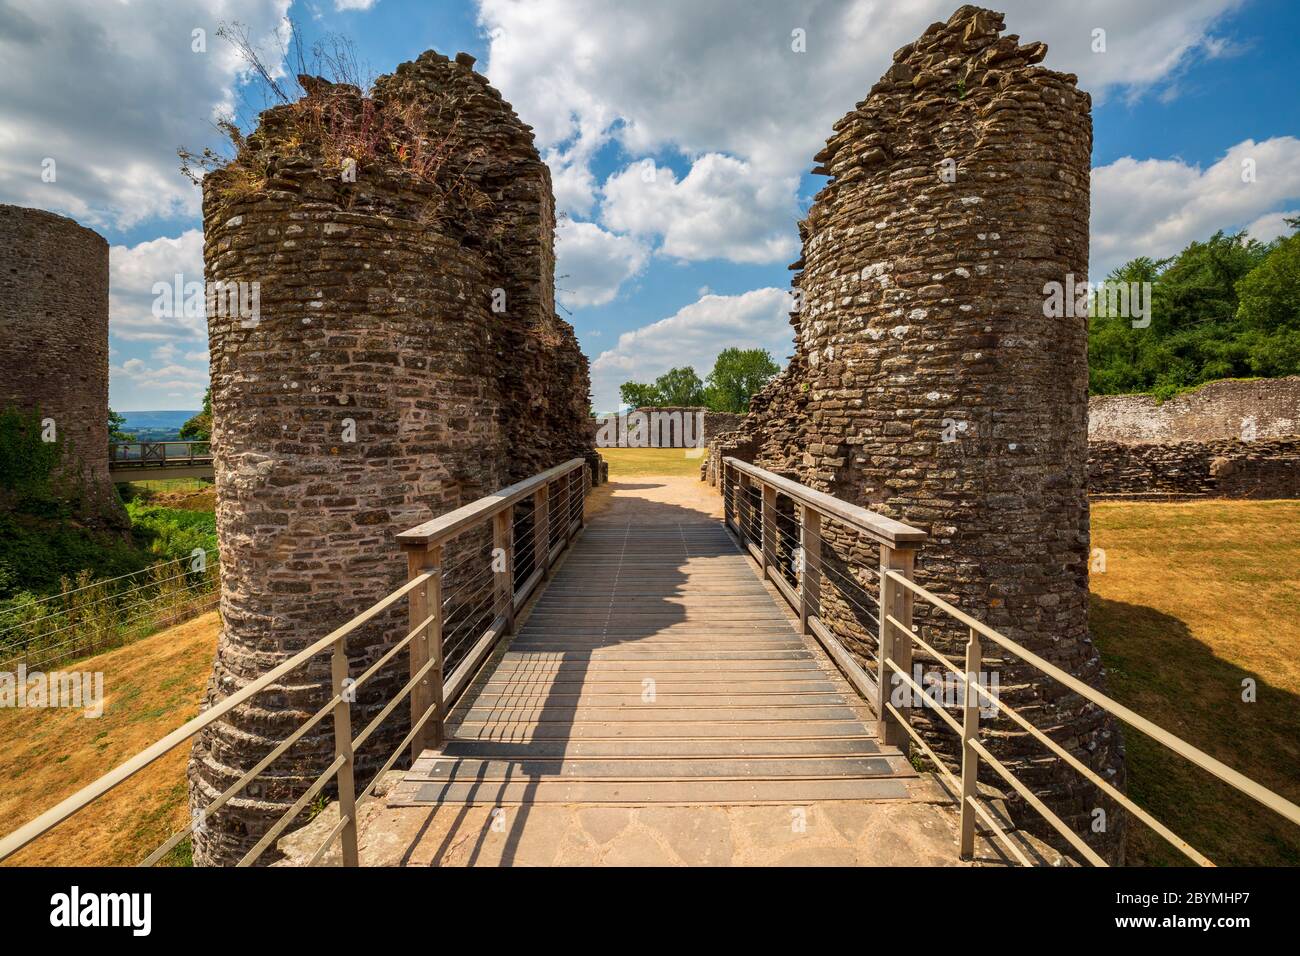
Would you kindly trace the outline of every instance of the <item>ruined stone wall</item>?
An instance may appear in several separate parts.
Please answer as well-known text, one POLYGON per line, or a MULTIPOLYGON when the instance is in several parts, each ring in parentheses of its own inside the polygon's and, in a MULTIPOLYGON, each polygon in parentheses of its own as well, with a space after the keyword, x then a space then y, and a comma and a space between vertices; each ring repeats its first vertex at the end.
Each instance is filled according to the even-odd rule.
MULTIPOLYGON (((1085 319, 1044 317, 1044 285, 1087 274, 1091 105, 1073 78, 1041 67, 1046 45, 1001 36, 1002 15, 967 6, 895 54, 893 64, 868 97, 836 124, 815 170, 831 177, 800 226, 804 255, 794 266, 800 307, 794 315, 796 353, 787 369, 756 398, 743 429, 720 440, 714 454, 751 455, 760 466, 929 531, 915 574, 921 583, 1089 684, 1102 684, 1102 667, 1087 628, 1087 383, 1085 319)), ((1094 708, 1029 668, 1007 661, 1001 672, 1002 696, 1108 778, 1123 783, 1122 751, 1116 726, 1094 708)), ((1110 832, 1090 834, 1091 810, 1105 805, 1081 778, 1004 719, 985 740, 1034 789, 1104 853, 1118 854, 1123 830, 1112 807, 1110 832)), ((822 598, 822 615, 871 670, 875 670, 874 552, 830 526, 823 547, 828 582, 822 598)), ((919 612, 922 636, 960 659, 967 633, 919 612)), ((918 713, 914 719, 934 745, 955 756, 958 740, 937 719, 918 713)), ((1015 816, 1033 827, 1036 814, 1014 803, 1015 816)))
MULTIPOLYGON (((645 415, 648 422, 655 416, 676 416, 680 419, 691 416, 689 424, 683 423, 682 434, 688 433, 692 444, 700 440, 696 426, 701 420, 703 439, 706 443, 719 436, 737 428, 744 419, 745 415, 719 412, 700 406, 662 406, 658 407, 642 407, 628 411, 627 416, 638 414, 645 415)), ((650 428, 650 447, 682 447, 676 421, 656 429, 650 428)), ((601 430, 607 419, 602 416, 590 420, 591 433, 599 446, 601 430)))
POLYGON ((56 436, 63 442, 68 481, 67 490, 84 518, 114 526, 125 526, 126 517, 108 476, 108 245, 102 236, 70 219, 41 210, 0 204, 0 409, 11 407, 27 412, 38 409, 42 418, 54 419, 56 436))
POLYGON ((1231 439, 1138 444, 1125 442, 1093 441, 1089 443, 1089 493, 1095 496, 1134 498, 1236 498, 1275 499, 1300 497, 1300 437, 1291 437, 1245 442, 1231 439))
MULTIPOLYGON (((371 100, 352 88, 306 78, 304 100, 267 111, 235 162, 204 183, 206 280, 260 283, 260 316, 209 315, 218 529, 222 564, 222 632, 208 701, 219 700, 385 596, 406 578, 406 565, 394 534, 574 456, 597 460, 588 433, 588 367, 570 327, 553 312, 553 201, 549 176, 527 128, 462 53, 455 61, 430 51, 377 81, 371 100), (349 137, 362 126, 400 137, 368 152, 349 137), (360 150, 354 182, 341 175, 340 159, 360 150)), ((196 741, 190 767, 191 805, 199 811, 327 699, 329 656, 320 655, 291 682, 210 729, 196 741)), ((328 719, 204 826, 194 841, 196 862, 234 863, 308 785, 333 754, 328 719)), ((348 640, 354 677, 407 632, 404 603, 348 640)), ((361 689, 351 711, 354 733, 364 727, 406 679, 406 654, 361 689)), ((403 704, 358 757, 359 784, 392 750, 409 725, 403 704)), ((450 548, 445 564, 475 578, 482 540, 450 548)), ((474 608, 479 594, 456 592, 463 608, 474 608)))
POLYGON ((1300 435, 1300 376, 1272 379, 1215 381, 1160 403, 1151 395, 1136 394, 1093 396, 1089 402, 1089 440, 1134 443, 1269 439, 1300 435))

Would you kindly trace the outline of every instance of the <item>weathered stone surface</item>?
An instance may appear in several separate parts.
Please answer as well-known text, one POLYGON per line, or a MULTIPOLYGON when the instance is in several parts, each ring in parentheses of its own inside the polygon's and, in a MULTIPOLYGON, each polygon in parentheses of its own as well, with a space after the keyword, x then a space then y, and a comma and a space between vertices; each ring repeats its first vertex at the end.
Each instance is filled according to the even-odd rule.
MULTIPOLYGON (((1046 47, 1000 36, 1002 15, 967 5, 897 53, 895 64, 862 104, 839 121, 818 158, 831 178, 800 225, 804 254, 796 265, 795 353, 786 369, 755 398, 743 427, 712 442, 704 476, 715 475, 721 455, 733 455, 930 532, 915 569, 918 581, 1087 683, 1102 685, 1102 664, 1087 630, 1088 507, 1086 318, 1046 318, 1043 287, 1087 272, 1091 128, 1089 96, 1075 87, 1075 78, 1036 66, 1046 47)), ((1123 785, 1123 754, 1118 729, 1101 711, 1016 660, 999 662, 1002 696, 1112 782, 1123 785)), ((1122 854, 1122 818, 1081 777, 1008 721, 1000 718, 984 736, 991 749, 1076 829, 1113 858, 1122 854), (1091 810, 1107 805, 1110 832, 1090 834, 1091 810)), ((875 546, 825 527, 821 616, 870 670, 875 670, 875 546)), ((960 660, 966 631, 918 607, 920 634, 960 660)), ((914 722, 943 754, 956 755, 958 740, 938 719, 916 712, 914 722)), ((1040 826, 1033 811, 1018 802, 1012 807, 1020 826, 1040 826)), ((789 505, 779 505, 783 529, 794 528, 789 505)), ((790 560, 795 542, 784 542, 781 560, 790 560)))
MULTIPOLYGON (((407 574, 394 534, 576 455, 598 464, 588 429, 588 368, 571 328, 554 311, 554 205, 549 176, 526 125, 463 57, 454 61, 431 51, 378 80, 369 100, 354 88, 305 77, 305 99, 266 111, 235 162, 205 181, 205 262, 208 281, 260 283, 260 316, 209 315, 218 532, 221 547, 223 631, 207 702, 218 701, 389 593, 407 574), (353 136, 364 130, 384 132, 377 147, 353 136), (359 154, 353 182, 342 162, 359 154)), ((287 685, 270 690, 197 738, 190 767, 191 803, 200 810, 328 699, 329 656, 320 654, 287 685)), ((333 756, 331 725, 327 719, 211 820, 195 839, 196 862, 230 864, 295 800, 333 756)), ((407 631, 404 603, 350 637, 348 652, 354 677, 407 631)), ((407 678, 405 653, 359 690, 352 712, 354 734, 367 724, 407 678)), ((357 757, 359 783, 367 779, 408 729, 408 708, 402 705, 357 757)), ((449 609, 472 633, 483 611, 481 563, 465 562, 466 587, 449 609)), ((448 567, 485 542, 476 538, 447 556, 448 567)))
POLYGON ((1134 394, 1093 396, 1089 401, 1089 438, 1093 441, 1111 441, 1132 444, 1276 439, 1300 435, 1300 376, 1272 379, 1215 381, 1160 403, 1151 395, 1134 394))
POLYGON ((1300 435, 1285 438, 1251 441, 1228 439, 1155 443, 1138 443, 1094 440, 1089 443, 1089 492, 1094 495, 1137 498, 1152 497, 1198 498, 1203 497, 1272 499, 1300 497, 1300 435))
POLYGON ((126 528, 128 521, 110 480, 108 468, 108 245, 102 236, 70 219, 41 210, 0 204, 0 410, 10 406, 26 413, 38 409, 42 417, 53 419, 57 435, 64 444, 66 491, 79 517, 97 524, 126 528))

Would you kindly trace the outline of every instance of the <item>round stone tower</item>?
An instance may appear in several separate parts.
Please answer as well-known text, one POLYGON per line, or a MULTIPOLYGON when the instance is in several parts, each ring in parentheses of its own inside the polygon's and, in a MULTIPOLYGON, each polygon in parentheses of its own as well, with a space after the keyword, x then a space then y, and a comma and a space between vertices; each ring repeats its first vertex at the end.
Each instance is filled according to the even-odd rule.
POLYGON ((102 236, 70 219, 41 210, 0 204, 0 409, 15 408, 53 422, 53 434, 63 443, 66 486, 82 517, 113 526, 125 525, 125 515, 110 481, 108 466, 108 244, 102 236))
MULTIPOLYGON (((758 397, 737 448, 748 442, 758 464, 928 531, 931 536, 918 555, 917 581, 1084 681, 1100 687, 1102 664, 1088 632, 1087 318, 1074 289, 1086 282, 1089 244, 1090 99, 1069 76, 1039 66, 1047 47, 1001 35, 1002 15, 967 5, 895 54, 892 66, 863 102, 841 120, 816 160, 829 179, 800 226, 804 244, 797 277, 796 354, 787 370, 758 397)), ((1014 658, 986 647, 986 655, 1007 658, 999 674, 1002 698, 1028 715, 1113 783, 1123 784, 1123 753, 1117 726, 1099 710, 1014 658)), ((989 746, 1103 854, 1122 854, 1122 817, 1080 776, 1048 753, 1006 718, 995 723, 989 746), (1106 833, 1092 833, 1093 810, 1102 806, 1110 817, 1106 833)), ((966 634, 918 605, 917 612, 925 638, 961 661, 966 634)), ((875 625, 854 618, 846 602, 826 600, 832 624, 838 603, 846 642, 873 653, 875 625)), ((913 717, 937 748, 956 755, 958 741, 939 720, 918 709, 913 717)), ((1033 827, 1037 815, 1026 809, 1019 821, 1033 827)))
MULTIPOLYGON (((405 580, 406 564, 395 534, 593 447, 587 420, 588 372, 572 331, 553 311, 553 203, 549 175, 527 128, 462 53, 454 61, 430 51, 379 80, 368 98, 353 87, 302 77, 306 97, 268 111, 233 163, 204 182, 205 244, 223 624, 209 700, 219 700, 376 602, 405 580)), ((292 680, 198 738, 190 767, 191 806, 199 812, 327 699, 329 656, 321 655, 292 680)), ((301 794, 334 754, 327 720, 205 824, 195 837, 196 862, 234 863, 301 794)), ((348 639, 354 674, 406 633, 404 603, 348 639)), ((354 732, 365 726, 406 680, 406 656, 365 684, 352 708, 354 732)), ((401 706, 357 757, 360 786, 408 730, 401 706)))

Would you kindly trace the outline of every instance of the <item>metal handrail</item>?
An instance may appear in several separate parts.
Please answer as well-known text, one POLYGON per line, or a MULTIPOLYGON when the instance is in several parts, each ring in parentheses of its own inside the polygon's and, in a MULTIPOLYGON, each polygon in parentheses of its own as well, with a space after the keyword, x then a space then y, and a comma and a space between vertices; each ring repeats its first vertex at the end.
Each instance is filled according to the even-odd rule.
MULTIPOLYGON (((980 802, 977 785, 980 760, 1002 778, 1089 862, 1103 866, 1107 863, 985 747, 979 738, 979 714, 982 698, 1199 866, 1214 866, 1210 860, 978 682, 984 639, 990 640, 1207 772, 1300 826, 1300 807, 1219 761, 938 597, 913 580, 914 559, 926 533, 732 457, 725 457, 718 478, 724 500, 724 522, 799 616, 805 633, 817 639, 849 681, 877 711, 882 742, 904 748, 913 742, 927 755, 960 800, 960 852, 963 859, 973 856, 976 818, 982 821, 1017 860, 1029 866, 1029 860, 1004 827, 980 802), (821 618, 820 593, 824 569, 821 559, 822 521, 836 520, 880 545, 880 569, 868 569, 879 582, 877 676, 873 679, 821 618), (909 706, 896 706, 890 699, 890 687, 902 683, 962 740, 961 776, 954 775, 909 720, 909 706), (970 629, 963 668, 912 631, 913 600, 921 599, 970 629), (956 676, 965 690, 960 723, 927 695, 910 674, 913 644, 956 676), (800 570, 796 588, 776 569, 776 495, 780 493, 798 503, 800 570), (755 487, 761 493, 762 507, 756 510, 750 494, 755 487)), ((831 581, 842 590, 844 581, 831 581)))
MULTIPOLYGON (((325 650, 332 651, 332 697, 204 809, 205 815, 221 808, 329 713, 334 718, 335 756, 300 797, 252 847, 238 865, 251 865, 332 779, 338 779, 340 820, 311 859, 315 864, 341 835, 344 865, 358 865, 356 803, 367 797, 408 746, 421 751, 429 740, 442 741, 445 717, 499 639, 512 630, 515 611, 525 603, 553 562, 585 524, 584 503, 590 485, 586 461, 580 457, 397 536, 408 556, 409 579, 378 602, 24 825, 0 839, 0 860, 4 860, 92 803, 325 650), (453 537, 491 520, 498 543, 504 534, 506 550, 513 551, 513 522, 507 521, 515 504, 531 493, 534 500, 534 541, 540 562, 527 583, 515 590, 514 561, 508 560, 493 589, 500 600, 494 620, 450 677, 444 677, 442 650, 441 556, 444 544, 453 537), (411 617, 411 630, 352 682, 347 680, 346 638, 352 633, 406 597, 411 617), (350 693, 406 648, 411 650, 411 678, 355 738, 350 727, 350 693), (411 699, 412 725, 409 732, 359 797, 355 795, 353 754, 405 698, 411 699), (550 488, 556 484, 565 496, 564 512, 552 514, 550 488), (557 519, 558 543, 551 547, 551 520, 557 519)), ((141 865, 153 865, 194 831, 193 820, 147 856, 141 865)))
POLYGON ((109 442, 109 462, 114 465, 147 467, 155 465, 204 463, 212 461, 211 440, 175 440, 151 441, 109 442), (185 452, 178 454, 171 454, 168 446, 184 446, 185 452), (139 449, 139 454, 133 457, 129 453, 124 455, 122 450, 139 449), (204 446, 207 450, 203 453, 196 453, 195 446, 204 446))
MULTIPOLYGON (((1296 825, 1300 825, 1300 807, 1116 701, 992 628, 968 615, 915 582, 895 572, 885 572, 884 576, 969 628, 973 639, 977 635, 989 639, 1110 714, 1152 738, 1165 747, 1296 825)), ((967 689, 964 707, 978 709, 976 698, 983 696, 1024 729, 1154 830, 1168 842, 1199 865, 1214 866, 1210 860, 1089 769, 1006 704, 996 699, 974 679, 974 671, 963 672, 951 661, 936 652, 900 621, 888 615, 884 623, 924 647, 953 673, 967 689)), ((963 733, 963 742, 969 744, 1002 776, 1006 768, 990 759, 977 738, 967 739, 963 733)), ((1064 825, 1051 811, 1035 806, 1058 831, 1064 825)))

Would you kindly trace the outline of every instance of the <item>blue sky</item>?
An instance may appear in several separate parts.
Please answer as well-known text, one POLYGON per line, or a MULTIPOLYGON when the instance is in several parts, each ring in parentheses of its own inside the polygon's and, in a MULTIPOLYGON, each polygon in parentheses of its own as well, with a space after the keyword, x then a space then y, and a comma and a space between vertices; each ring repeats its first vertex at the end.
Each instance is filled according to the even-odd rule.
MULTIPOLYGON (((0 0, 0 200, 63 212, 100 231, 112 243, 111 403, 120 410, 195 407, 206 383, 206 339, 201 317, 157 318, 151 314, 154 282, 202 278, 198 190, 180 177, 174 149, 210 141, 209 117, 238 106, 249 90, 239 60, 214 33, 221 20, 245 22, 273 60, 286 13, 310 41, 331 32, 351 37, 364 64, 379 74, 431 47, 449 55, 465 50, 537 132, 539 148, 552 168, 561 220, 557 235, 559 299, 592 362, 595 405, 610 409, 623 379, 650 379, 673 365, 693 364, 703 376, 721 347, 765 346, 783 361, 789 348, 787 264, 799 256, 795 222, 821 184, 808 171, 833 122, 866 94, 897 48, 955 9, 957 0, 808 0, 665 0, 656 4, 618 4, 605 0, 193 0, 137 0, 123 5, 81 0, 0 0), (45 157, 58 161, 56 183, 40 180, 45 157), (794 29, 806 31, 806 52, 790 49, 794 29), (194 51, 193 30, 205 30, 206 49, 194 51)), ((1282 232, 1282 215, 1300 210, 1300 109, 1294 68, 1300 48, 1300 5, 1279 0, 1037 2, 1004 2, 1008 32, 1049 43, 1048 66, 1076 73, 1094 97, 1093 276, 1134 255, 1166 255, 1218 229, 1246 228, 1264 240, 1282 232), (1242 184, 1239 169, 1247 158, 1257 166, 1257 181, 1242 184), (1097 28, 1106 30, 1106 50, 1092 50, 1097 28)))

